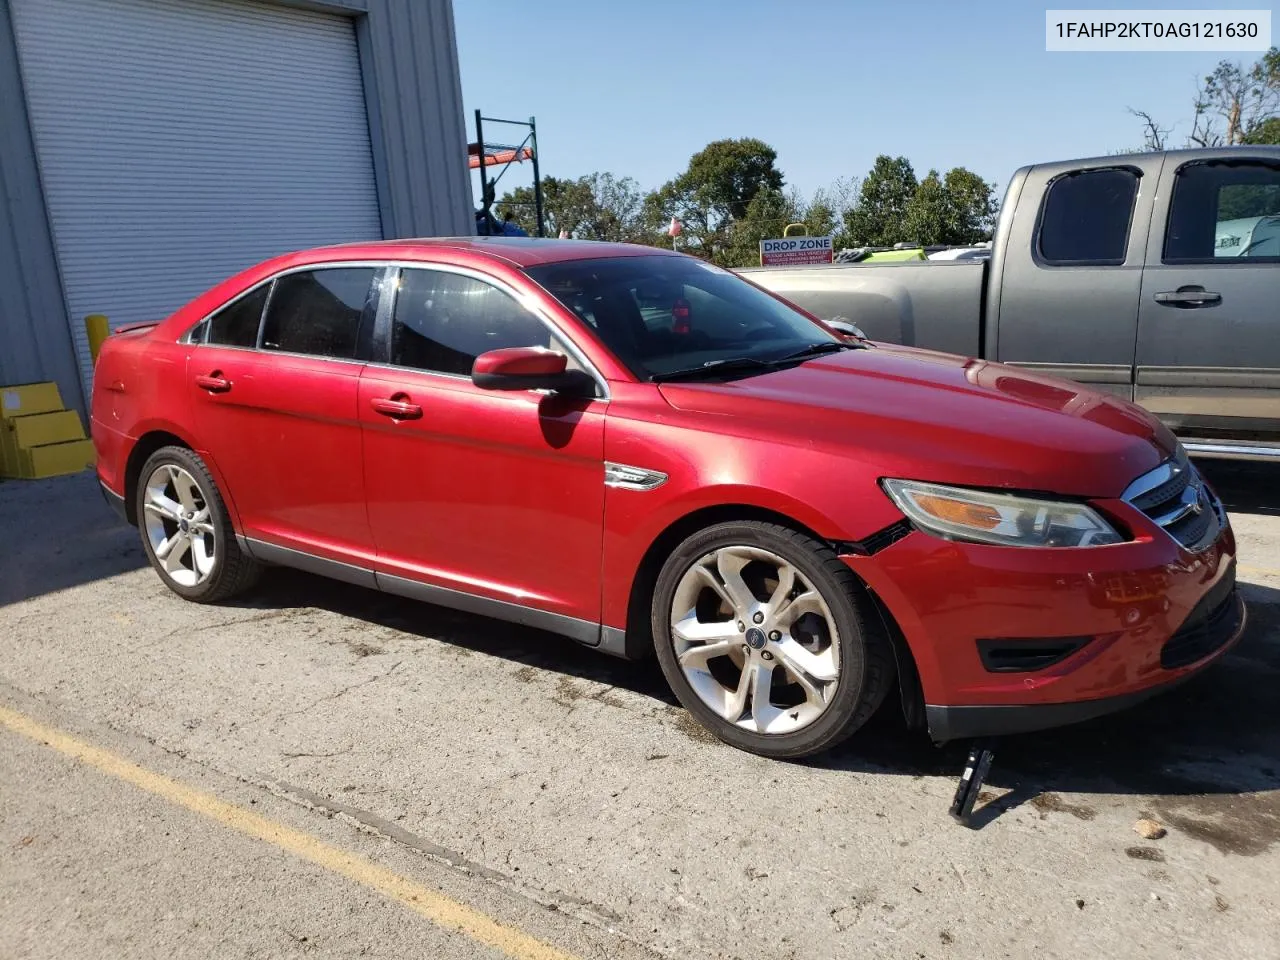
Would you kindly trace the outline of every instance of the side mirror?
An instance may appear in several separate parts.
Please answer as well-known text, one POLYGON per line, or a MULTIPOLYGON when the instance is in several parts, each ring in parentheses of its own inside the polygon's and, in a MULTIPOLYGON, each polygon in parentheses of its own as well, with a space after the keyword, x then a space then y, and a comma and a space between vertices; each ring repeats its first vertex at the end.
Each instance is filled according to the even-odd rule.
POLYGON ((474 361, 471 377, 473 383, 482 389, 495 390, 550 390, 581 395, 593 395, 596 382, 584 371, 567 369, 568 357, 563 353, 539 347, 513 347, 494 350, 480 355, 474 361))
POLYGON ((824 321, 826 325, 841 335, 854 338, 860 340, 867 340, 867 337, 860 328, 851 322, 842 318, 835 318, 833 319, 824 321))

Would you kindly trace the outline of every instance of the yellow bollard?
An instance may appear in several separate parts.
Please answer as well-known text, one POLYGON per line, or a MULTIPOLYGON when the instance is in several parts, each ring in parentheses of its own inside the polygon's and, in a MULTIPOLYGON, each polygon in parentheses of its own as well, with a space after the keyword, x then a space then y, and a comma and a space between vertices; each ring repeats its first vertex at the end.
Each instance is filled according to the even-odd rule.
POLYGON ((103 342, 108 337, 110 332, 108 319, 105 315, 97 314, 86 315, 84 320, 90 353, 92 361, 95 365, 103 342))

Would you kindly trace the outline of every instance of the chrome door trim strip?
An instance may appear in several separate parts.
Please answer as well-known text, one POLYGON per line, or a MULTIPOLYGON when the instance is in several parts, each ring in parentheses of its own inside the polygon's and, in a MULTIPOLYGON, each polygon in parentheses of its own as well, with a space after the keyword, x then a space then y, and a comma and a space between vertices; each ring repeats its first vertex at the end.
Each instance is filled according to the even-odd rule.
POLYGON ((1280 462, 1280 446, 1261 444, 1244 444, 1207 440, 1182 439, 1182 444, 1191 455, 1214 458, 1280 462))
POLYGON ((668 474, 641 467, 605 461, 604 466, 604 482, 605 486, 639 491, 647 491, 657 488, 668 480, 668 474))
POLYGON ((386 592, 450 608, 536 628, 566 636, 588 646, 598 647, 600 643, 600 624, 509 602, 485 597, 384 573, 376 572, 375 577, 378 588, 386 592))
POLYGON ((256 560, 287 567, 432 604, 548 631, 620 658, 627 658, 624 630, 507 601, 493 599, 373 570, 237 534, 236 539, 241 548, 256 560))
POLYGON ((1158 366, 1149 364, 1138 367, 1136 383, 1140 386, 1168 386, 1195 387, 1219 390, 1225 389, 1240 390, 1250 389, 1267 390, 1280 389, 1280 369, 1269 367, 1246 367, 1158 366))
POLYGON ((1132 381, 1133 374, 1132 367, 1126 364, 1087 364, 1010 360, 1001 360, 1007 365, 1029 370, 1033 372, 1081 382, 1129 385, 1132 381))

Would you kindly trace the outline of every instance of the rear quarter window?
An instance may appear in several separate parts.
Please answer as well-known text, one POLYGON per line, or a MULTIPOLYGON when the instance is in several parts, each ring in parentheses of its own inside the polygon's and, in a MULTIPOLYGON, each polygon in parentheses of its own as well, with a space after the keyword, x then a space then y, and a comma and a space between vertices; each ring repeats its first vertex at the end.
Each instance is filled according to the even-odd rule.
POLYGON ((1050 182, 1043 202, 1036 240, 1038 258, 1048 265, 1119 265, 1124 263, 1139 178, 1135 171, 1127 168, 1108 168, 1074 172, 1057 178, 1050 182))
POLYGON ((266 283, 216 312, 202 326, 206 329, 193 331, 192 339, 215 345, 252 348, 256 346, 263 309, 267 301, 270 284, 266 283))

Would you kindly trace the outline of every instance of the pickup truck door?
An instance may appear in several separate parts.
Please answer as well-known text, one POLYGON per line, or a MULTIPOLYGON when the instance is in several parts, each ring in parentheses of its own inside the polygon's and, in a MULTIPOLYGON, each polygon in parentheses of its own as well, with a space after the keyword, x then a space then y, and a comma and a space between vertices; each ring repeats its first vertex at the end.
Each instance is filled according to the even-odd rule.
POLYGON ((987 349, 989 357, 1078 382, 1132 400, 1133 369, 1139 299, 1153 199, 1162 163, 1161 157, 1116 157, 1078 163, 1030 167, 1015 196, 1009 197, 1008 229, 992 263, 990 314, 994 341, 987 349))
POLYGON ((1266 218, 1280 213, 1280 151, 1273 157, 1261 156, 1168 162, 1158 191, 1162 201, 1153 220, 1139 314, 1135 399, 1163 419, 1185 438, 1212 440, 1227 436, 1280 445, 1280 228, 1266 218))

